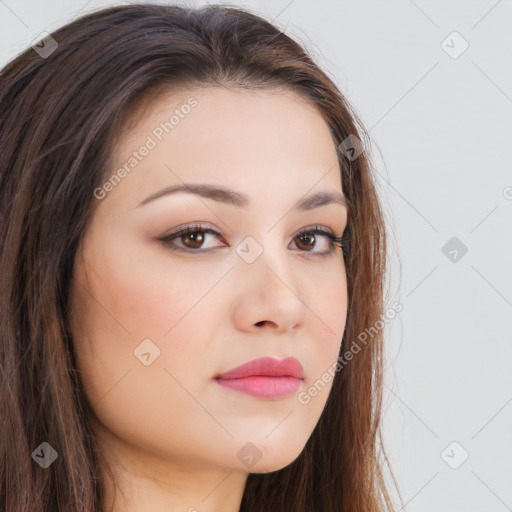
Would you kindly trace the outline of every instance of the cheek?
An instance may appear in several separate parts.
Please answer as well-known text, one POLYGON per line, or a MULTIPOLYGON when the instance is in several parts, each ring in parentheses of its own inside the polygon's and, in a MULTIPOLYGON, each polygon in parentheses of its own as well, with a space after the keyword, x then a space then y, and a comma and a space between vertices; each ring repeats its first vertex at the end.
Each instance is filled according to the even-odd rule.
POLYGON ((212 279, 202 279, 201 275, 192 274, 190 266, 181 265, 166 257, 157 245, 147 246, 139 241, 137 244, 121 240, 105 247, 101 258, 91 257, 89 263, 89 287, 99 306, 94 311, 95 316, 130 338, 134 343, 137 339, 152 338, 161 338, 188 314, 211 286, 212 279))
POLYGON ((195 392, 193 377, 198 378, 193 369, 200 365, 208 338, 207 331, 211 326, 205 318, 203 324, 196 319, 199 314, 203 320, 211 303, 205 301, 194 306, 214 283, 211 276, 195 291, 189 274, 174 271, 168 275, 156 266, 140 264, 139 258, 126 258, 122 260, 112 252, 110 258, 103 257, 101 267, 91 257, 88 261, 87 280, 83 277, 72 293, 72 330, 80 377, 87 397, 101 423, 122 437, 149 447, 155 442, 148 439, 148 431, 154 440, 185 445, 184 433, 188 419, 187 414, 174 416, 170 411, 187 411, 191 405, 190 397, 180 384, 195 392), (150 351, 151 365, 145 365, 135 354, 142 342, 151 339, 159 350, 157 358, 152 345, 146 345, 144 352, 150 351))
MULTIPOLYGON (((311 369, 305 383, 308 387, 318 379, 335 364, 340 352, 341 344, 347 318, 348 296, 346 277, 343 270, 336 278, 320 279, 316 281, 316 290, 309 293, 310 298, 306 304, 311 311, 312 342, 306 348, 307 360, 312 362, 311 369)), ((330 389, 331 383, 327 383, 326 389, 330 389)))
POLYGON ((79 325, 75 341, 77 352, 86 379, 95 383, 95 389, 90 392, 99 395, 103 389, 115 382, 130 368, 146 368, 136 356, 150 352, 151 368, 167 368, 178 373, 200 359, 210 337, 207 331, 212 329, 212 323, 218 322, 222 315, 215 306, 223 287, 214 287, 225 272, 224 268, 214 272, 198 264, 192 273, 191 267, 171 261, 166 255, 154 257, 158 248, 132 244, 110 237, 96 254, 92 249, 85 257, 87 279, 81 267, 77 277, 80 282, 74 302, 73 308, 78 314, 79 325))
POLYGON ((346 322, 348 303, 348 290, 345 269, 343 269, 324 276, 315 282, 316 292, 312 289, 309 294, 311 305, 308 305, 316 315, 322 335, 328 338, 335 338, 340 342, 346 322))

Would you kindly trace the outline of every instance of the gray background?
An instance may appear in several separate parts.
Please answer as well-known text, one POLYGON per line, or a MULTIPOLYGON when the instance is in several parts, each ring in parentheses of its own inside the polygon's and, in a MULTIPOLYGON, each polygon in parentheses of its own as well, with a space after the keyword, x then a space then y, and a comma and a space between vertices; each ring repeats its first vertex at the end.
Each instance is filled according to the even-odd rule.
MULTIPOLYGON (((237 5, 259 12, 301 42, 327 71, 358 112, 373 138, 372 155, 389 226, 390 260, 388 307, 398 299, 404 309, 386 328, 388 344, 383 426, 386 446, 408 512, 478 511, 492 512, 512 509, 512 343, 512 258, 512 60, 511 1, 428 1, 424 0, 338 1, 239 1, 237 5), (456 30, 470 46, 459 56, 463 41, 450 35, 456 30), (454 245, 442 248, 455 236, 454 245), (461 244, 468 249, 462 256, 461 244)), ((44 31, 51 31, 82 14, 114 2, 75 0, 69 1, 0 0, 1 66, 44 31)))

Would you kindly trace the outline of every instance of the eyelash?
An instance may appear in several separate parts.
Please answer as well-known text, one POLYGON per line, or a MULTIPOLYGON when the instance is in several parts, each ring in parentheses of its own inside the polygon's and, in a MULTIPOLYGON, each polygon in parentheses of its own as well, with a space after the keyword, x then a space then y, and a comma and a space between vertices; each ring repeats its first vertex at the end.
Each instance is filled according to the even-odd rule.
MULTIPOLYGON (((194 224, 183 228, 162 238, 159 239, 165 247, 171 250, 191 254, 208 252, 214 249, 198 249, 196 250, 187 248, 173 247, 169 244, 183 235, 200 232, 214 235, 218 237, 222 237, 222 234, 212 229, 200 224, 194 224)), ((330 240, 330 248, 327 252, 315 253, 311 251, 298 251, 314 255, 314 257, 325 257, 330 255, 335 252, 337 246, 343 250, 344 244, 346 240, 344 236, 338 237, 331 231, 318 225, 316 225, 310 228, 307 228, 297 234, 296 237, 306 234, 319 234, 324 236, 330 240)))

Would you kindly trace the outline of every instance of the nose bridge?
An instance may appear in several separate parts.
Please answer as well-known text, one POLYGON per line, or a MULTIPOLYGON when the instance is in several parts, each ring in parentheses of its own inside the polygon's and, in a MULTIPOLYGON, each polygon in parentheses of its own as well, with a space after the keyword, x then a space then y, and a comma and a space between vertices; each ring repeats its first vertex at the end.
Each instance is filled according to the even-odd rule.
POLYGON ((278 295, 278 301, 288 303, 293 300, 298 300, 297 277, 294 273, 288 248, 277 230, 269 230, 268 229, 255 236, 249 235, 237 246, 237 252, 242 260, 242 272, 249 272, 254 279, 249 279, 251 285, 262 289, 268 301, 273 299, 268 295, 278 295))
POLYGON ((250 330, 255 328, 270 327, 283 333, 288 332, 304 323, 307 313, 305 303, 301 297, 301 285, 300 266, 289 248, 289 240, 283 235, 283 231, 277 225, 271 230, 269 222, 260 222, 257 227, 246 232, 246 236, 236 247, 234 278, 238 288, 235 292, 237 297, 234 317, 240 328, 250 330))

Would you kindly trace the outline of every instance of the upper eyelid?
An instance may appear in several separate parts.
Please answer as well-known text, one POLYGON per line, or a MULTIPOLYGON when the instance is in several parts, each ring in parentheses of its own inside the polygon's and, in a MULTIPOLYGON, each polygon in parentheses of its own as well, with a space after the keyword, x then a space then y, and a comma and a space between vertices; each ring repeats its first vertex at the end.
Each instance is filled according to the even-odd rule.
MULTIPOLYGON (((223 233, 212 227, 208 224, 203 224, 199 223, 188 224, 159 239, 165 246, 175 246, 169 248, 170 250, 200 255, 218 249, 224 248, 227 246, 221 247, 199 248, 196 250, 180 246, 180 237, 187 233, 202 232, 213 235, 224 244, 226 243, 223 233)), ((326 251, 301 251, 307 259, 311 259, 315 257, 325 257, 332 254, 338 244, 344 240, 344 227, 341 235, 339 235, 332 228, 318 224, 315 224, 304 227, 295 233, 291 241, 294 242, 295 237, 303 233, 318 233, 328 241, 331 247, 326 251)))
MULTIPOLYGON (((172 237, 176 237, 188 232, 202 231, 211 234, 219 235, 217 236, 222 238, 225 234, 208 224, 192 224, 186 225, 171 232, 163 236, 162 239, 166 239, 172 237)), ((332 234, 333 236, 337 236, 337 233, 332 229, 326 226, 322 226, 318 224, 313 224, 300 229, 296 234, 300 234, 304 232, 309 232, 317 230, 323 232, 326 236, 332 234)))

